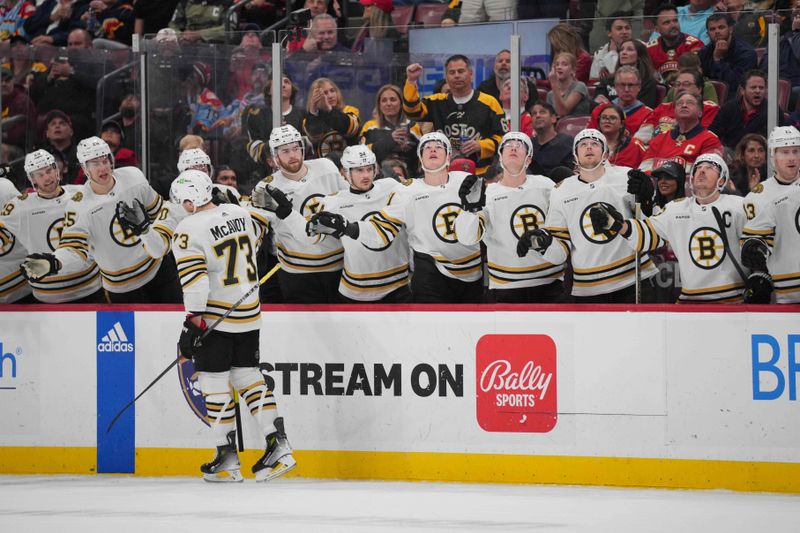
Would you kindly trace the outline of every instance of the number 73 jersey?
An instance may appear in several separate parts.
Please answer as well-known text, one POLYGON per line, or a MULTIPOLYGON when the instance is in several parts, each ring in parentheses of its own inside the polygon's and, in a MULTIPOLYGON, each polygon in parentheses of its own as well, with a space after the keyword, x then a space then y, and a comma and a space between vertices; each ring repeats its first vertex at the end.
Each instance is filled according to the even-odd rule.
MULTIPOLYGON (((245 208, 231 204, 222 204, 211 209, 200 211, 181 220, 174 232, 172 250, 174 255, 183 292, 186 311, 193 314, 202 314, 207 323, 212 323, 233 307, 235 303, 258 282, 255 254, 258 246, 255 225, 245 208)), ((260 306, 258 290, 254 292, 217 326, 218 331, 237 333, 255 330, 260 327, 260 306)))

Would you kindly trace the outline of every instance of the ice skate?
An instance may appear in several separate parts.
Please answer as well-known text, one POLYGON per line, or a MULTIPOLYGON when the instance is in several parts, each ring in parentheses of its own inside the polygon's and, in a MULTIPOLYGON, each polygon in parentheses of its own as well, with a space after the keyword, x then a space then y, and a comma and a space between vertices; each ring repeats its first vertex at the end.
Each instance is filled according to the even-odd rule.
POLYGON ((266 439, 267 443, 266 449, 264 454, 252 468, 252 472, 255 474, 257 482, 263 482, 271 480, 284 474, 290 471, 296 467, 296 461, 291 454, 292 450, 289 444, 283 429, 282 419, 279 418, 274 422, 278 432, 268 435, 266 439))
POLYGON ((226 436, 228 443, 217 447, 217 454, 213 461, 204 464, 200 467, 204 480, 208 482, 243 482, 243 477, 240 471, 240 463, 236 449, 235 436, 235 432, 231 431, 226 436))

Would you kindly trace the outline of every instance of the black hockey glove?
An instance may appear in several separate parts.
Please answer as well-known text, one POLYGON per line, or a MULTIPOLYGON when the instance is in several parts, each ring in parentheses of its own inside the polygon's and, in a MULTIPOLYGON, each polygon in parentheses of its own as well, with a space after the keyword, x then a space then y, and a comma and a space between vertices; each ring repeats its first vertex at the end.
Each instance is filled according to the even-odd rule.
POLYGON ((11 179, 11 167, 9 166, 0 166, 0 178, 4 178, 11 179))
POLYGON ((212 189, 212 201, 215 205, 228 204, 240 205, 239 201, 231 190, 227 188, 222 188, 215 186, 212 189))
POLYGON ((469 174, 463 181, 459 188, 458 194, 462 204, 463 209, 470 212, 476 212, 480 210, 485 206, 486 196, 486 184, 484 179, 474 174, 469 174))
POLYGON ((204 320, 201 320, 201 324, 199 327, 190 320, 197 315, 187 315, 183 324, 179 340, 179 348, 182 356, 191 358, 195 350, 202 345, 201 339, 207 328, 204 320))
POLYGON ((23 276, 30 281, 38 281, 47 276, 57 273, 60 269, 60 263, 54 254, 50 253, 35 253, 27 256, 20 266, 23 276))
POLYGON ((619 232, 623 225, 624 218, 621 213, 617 211, 614 207, 609 204, 599 204, 589 210, 589 214, 594 234, 602 234, 611 239, 619 232))
POLYGON ((268 183, 262 181, 257 184, 252 193, 251 198, 251 204, 255 207, 269 211, 274 212, 278 218, 282 220, 288 217, 292 211, 292 201, 279 189, 268 183))
POLYGON ((745 303, 762 304, 769 304, 773 290, 773 284, 771 276, 766 272, 753 272, 747 279, 744 294, 744 299, 745 303))
POLYGON ((341 215, 323 211, 313 215, 307 224, 306 231, 309 236, 324 235, 330 235, 336 238, 340 238, 345 235, 355 240, 358 238, 360 231, 357 223, 350 223, 341 215))
POLYGON ((628 173, 627 192, 636 196, 636 200, 641 203, 648 202, 652 200, 654 193, 654 188, 652 180, 650 176, 638 169, 630 169, 628 173))
POLYGON ((525 257, 531 249, 536 250, 539 254, 544 254, 548 247, 552 244, 553 238, 551 234, 546 230, 541 228, 537 228, 532 230, 528 230, 521 235, 518 241, 516 253, 520 257, 525 257))
POLYGON ((116 206, 116 214, 122 228, 129 231, 135 235, 139 236, 148 231, 151 222, 145 207, 141 201, 134 199, 133 203, 129 205, 123 201, 119 201, 116 206))
POLYGON ((756 272, 767 272, 767 258, 769 254, 769 249, 765 242, 757 238, 749 238, 742 243, 741 254, 741 259, 742 265, 756 272))

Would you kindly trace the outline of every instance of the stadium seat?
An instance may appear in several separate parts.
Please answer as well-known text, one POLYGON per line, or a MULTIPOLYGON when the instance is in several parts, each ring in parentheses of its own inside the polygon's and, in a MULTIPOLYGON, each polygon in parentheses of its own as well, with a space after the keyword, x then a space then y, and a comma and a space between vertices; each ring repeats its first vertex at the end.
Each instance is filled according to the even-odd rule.
POLYGON ((763 58, 766 54, 766 48, 764 47, 760 47, 762 48, 757 48, 755 49, 757 56, 758 65, 760 65, 763 59, 763 58))
POLYGON ((413 18, 414 12, 414 5, 408 5, 406 6, 395 6, 391 14, 392 20, 394 25, 400 34, 403 35, 407 34, 408 30, 408 26, 413 18))
POLYGON ((594 85, 590 85, 592 86, 587 86, 587 89, 590 101, 593 101, 597 94, 597 87, 594 85))
POLYGON ((572 117, 566 117, 559 119, 556 125, 556 131, 559 133, 563 133, 573 137, 579 132, 587 127, 591 116, 574 116, 572 117))
POLYGON ((726 100, 728 90, 728 86, 724 82, 716 80, 707 80, 714 86, 717 96, 717 100, 720 106, 723 105, 726 100))
POLYGON ((667 93, 667 87, 660 83, 656 85, 656 97, 655 106, 661 104, 667 93))
POLYGON ((543 101, 542 102, 546 101, 547 94, 549 91, 543 88, 537 88, 538 98, 539 96, 539 101, 543 101))
POLYGON ((778 107, 783 110, 787 110, 791 91, 791 85, 789 81, 781 78, 778 82, 778 107))
POLYGON ((417 25, 421 25, 425 27, 436 27, 440 26, 443 15, 448 8, 448 4, 418 4, 416 10, 414 20, 417 25))

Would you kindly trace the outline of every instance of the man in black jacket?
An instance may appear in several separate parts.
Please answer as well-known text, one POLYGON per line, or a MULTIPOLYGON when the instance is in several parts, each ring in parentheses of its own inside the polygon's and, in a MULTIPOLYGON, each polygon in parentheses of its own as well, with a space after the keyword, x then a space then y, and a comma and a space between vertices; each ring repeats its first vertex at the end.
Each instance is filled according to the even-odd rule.
MULTIPOLYGON (((505 49, 496 54, 493 69, 493 75, 481 82, 478 86, 478 91, 491 95, 499 101, 501 88, 506 79, 510 79, 511 58, 511 54, 509 50, 505 49)), ((527 111, 529 112, 538 99, 538 93, 536 84, 527 77, 526 81, 528 88, 529 97, 525 105, 527 111)))
MULTIPOLYGON (((737 95, 737 89, 744 73, 757 67, 757 55, 754 48, 749 44, 733 36, 733 19, 726 13, 713 13, 706 21, 706 26, 711 43, 699 51, 702 71, 707 78, 721 81, 728 85, 727 101, 734 100, 737 95)), ((722 100, 718 104, 723 105, 722 100)))

